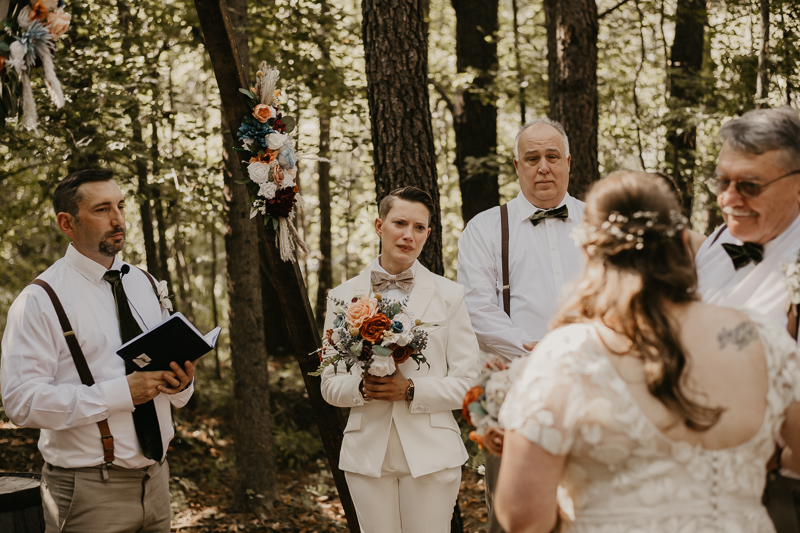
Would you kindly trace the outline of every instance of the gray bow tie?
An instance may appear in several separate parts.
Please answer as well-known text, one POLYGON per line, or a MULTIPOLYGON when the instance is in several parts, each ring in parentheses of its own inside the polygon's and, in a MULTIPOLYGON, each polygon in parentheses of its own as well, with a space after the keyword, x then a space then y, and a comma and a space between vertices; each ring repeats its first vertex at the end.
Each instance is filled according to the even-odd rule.
POLYGON ((381 293, 388 289, 390 285, 394 284, 407 293, 411 290, 414 281, 413 274, 410 268, 396 275, 389 274, 373 270, 371 273, 371 280, 374 293, 381 293))

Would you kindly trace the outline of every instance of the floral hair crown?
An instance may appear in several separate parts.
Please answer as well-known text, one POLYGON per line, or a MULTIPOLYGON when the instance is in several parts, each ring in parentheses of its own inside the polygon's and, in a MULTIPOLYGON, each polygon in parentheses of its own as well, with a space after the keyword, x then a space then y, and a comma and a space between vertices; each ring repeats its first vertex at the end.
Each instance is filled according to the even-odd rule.
POLYGON ((571 236, 576 245, 585 247, 589 255, 595 255, 598 245, 611 245, 611 254, 630 249, 643 250, 645 243, 645 238, 650 236, 659 237, 661 241, 673 239, 675 235, 688 227, 688 219, 678 211, 670 210, 668 222, 660 222, 658 213, 654 211, 639 211, 632 214, 630 218, 615 211, 611 212, 606 220, 598 227, 585 223, 573 229, 571 236))

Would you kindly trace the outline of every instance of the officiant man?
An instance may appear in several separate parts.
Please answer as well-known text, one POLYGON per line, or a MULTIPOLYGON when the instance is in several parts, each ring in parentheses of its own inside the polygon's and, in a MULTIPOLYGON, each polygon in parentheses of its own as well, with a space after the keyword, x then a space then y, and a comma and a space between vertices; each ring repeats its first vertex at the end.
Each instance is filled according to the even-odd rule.
MULTIPOLYGON (((483 362, 496 355, 508 361, 528 354, 547 332, 549 321, 556 311, 562 289, 582 274, 585 263, 582 253, 570 238, 571 230, 581 223, 585 204, 569 195, 568 190, 571 157, 567 135, 560 123, 540 117, 525 124, 516 136, 514 150, 514 166, 519 179, 520 193, 503 207, 496 207, 479 214, 468 223, 459 240, 458 269, 458 282, 465 287, 466 302, 472 325, 478 339, 483 362), (504 261, 508 266, 504 275, 504 261)), ((490 533, 502 531, 492 512, 492 499, 500 462, 499 455, 486 454, 486 492, 490 533)))
POLYGON ((122 344, 170 316, 160 303, 151 276, 117 258, 126 240, 123 196, 110 170, 82 170, 69 175, 57 185, 53 200, 59 228, 72 240, 65 255, 39 276, 36 282, 25 288, 11 306, 3 339, 0 375, 4 408, 12 423, 41 429, 39 448, 44 459, 41 488, 47 532, 170 532, 169 470, 164 456, 174 432, 171 423, 170 405, 184 406, 193 394, 194 363, 187 362, 183 368, 173 362, 171 372, 132 372, 115 352, 122 344))
MULTIPOLYGON (((716 170, 716 186, 717 200, 726 223, 714 232, 699 250, 696 260, 698 275, 698 290, 704 301, 718 305, 754 309, 786 328, 797 338, 797 306, 791 304, 783 268, 798 261, 800 246, 800 118, 797 111, 789 107, 754 110, 725 124, 719 132, 723 142, 716 170)), ((770 473, 765 494, 765 503, 779 533, 800 531, 799 510, 795 503, 800 501, 800 476, 784 468, 770 473)), ((784 450, 784 459, 790 459, 791 452, 784 450)))

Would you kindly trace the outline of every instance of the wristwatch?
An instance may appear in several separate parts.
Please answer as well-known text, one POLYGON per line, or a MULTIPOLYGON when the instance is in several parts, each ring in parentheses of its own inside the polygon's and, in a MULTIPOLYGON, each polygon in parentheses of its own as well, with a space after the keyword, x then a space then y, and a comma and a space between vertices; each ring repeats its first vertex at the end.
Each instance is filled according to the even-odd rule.
POLYGON ((413 401, 414 397, 415 389, 413 381, 410 379, 408 380, 409 384, 406 390, 406 398, 405 396, 406 401, 413 401))

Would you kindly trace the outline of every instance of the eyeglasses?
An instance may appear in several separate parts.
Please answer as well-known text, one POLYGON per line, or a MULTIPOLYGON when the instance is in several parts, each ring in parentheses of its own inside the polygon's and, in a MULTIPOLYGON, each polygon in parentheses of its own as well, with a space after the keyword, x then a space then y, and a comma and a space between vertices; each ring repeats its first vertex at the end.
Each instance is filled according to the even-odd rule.
POLYGON ((744 198, 751 199, 759 196, 767 186, 780 180, 796 174, 800 174, 800 169, 785 174, 766 183, 759 183, 754 181, 742 180, 731 180, 720 178, 716 178, 716 192, 718 196, 728 190, 732 182, 738 194, 744 198))

